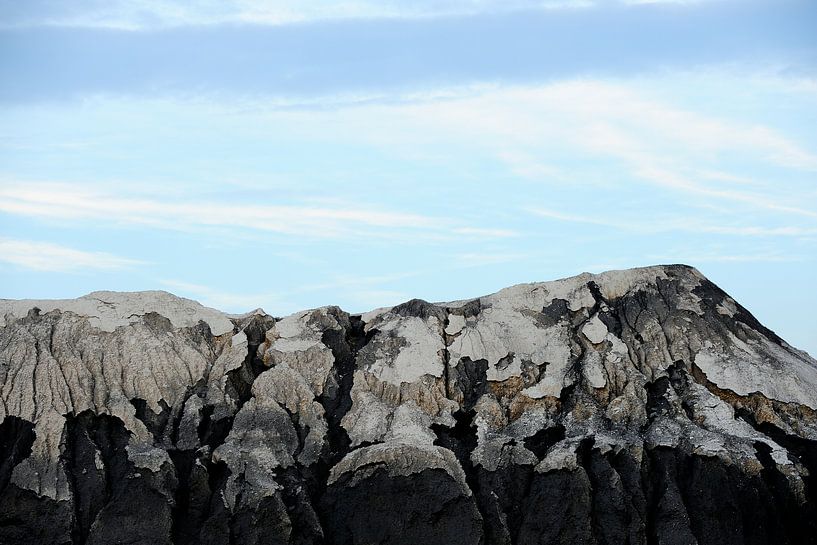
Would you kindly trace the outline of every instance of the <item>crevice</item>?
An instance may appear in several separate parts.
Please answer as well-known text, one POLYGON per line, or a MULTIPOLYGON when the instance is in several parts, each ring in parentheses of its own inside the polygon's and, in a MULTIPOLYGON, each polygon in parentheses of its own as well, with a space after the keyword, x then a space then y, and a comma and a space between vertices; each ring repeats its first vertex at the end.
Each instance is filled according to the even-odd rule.
POLYGON ((198 434, 201 445, 207 447, 212 451, 219 446, 224 443, 232 427, 234 417, 224 417, 213 421, 212 416, 215 409, 215 405, 206 405, 201 412, 201 419, 198 426, 198 434))
MULTIPOLYGON (((452 450, 465 474, 466 483, 472 492, 477 508, 482 516, 482 529, 487 543, 516 543, 516 536, 524 514, 524 504, 530 489, 532 477, 532 466, 512 464, 507 466, 503 465, 494 470, 488 470, 482 464, 476 465, 472 459, 472 453, 478 444, 477 427, 474 423, 476 413, 472 408, 467 411, 458 410, 454 412, 455 426, 449 427, 434 423, 431 427, 437 437, 433 444, 452 450)), ((512 449, 516 443, 513 438, 505 445, 512 449)))
POLYGON ((577 461, 586 474, 589 482, 590 504, 590 526, 592 530, 592 534, 597 537, 606 530, 601 527, 599 503, 605 500, 599 497, 600 487, 598 476, 594 470, 594 451, 595 437, 586 437, 580 441, 576 451, 577 461))
POLYGON ((350 440, 346 431, 341 425, 341 421, 351 408, 352 404, 351 394, 356 366, 356 358, 358 353, 371 339, 378 331, 374 329, 365 332, 365 324, 360 316, 348 316, 348 321, 343 330, 337 330, 331 329, 324 332, 322 342, 331 349, 335 360, 334 369, 338 386, 337 391, 319 396, 318 400, 324 408, 326 415, 328 430, 327 435, 329 451, 325 457, 329 467, 338 461, 348 452, 350 440))
MULTIPOLYGON (((194 386, 185 393, 182 401, 172 415, 173 423, 170 438, 170 442, 175 448, 179 448, 179 442, 181 429, 181 425, 186 413, 188 404, 193 397, 203 400, 206 394, 206 380, 200 379, 194 386)), ((200 423, 202 409, 198 408, 196 416, 196 421, 200 423)), ((198 433, 198 424, 196 430, 196 438, 200 440, 198 433)), ((205 403, 202 400, 202 405, 205 403)))
POLYGON ((76 416, 67 416, 66 431, 66 444, 62 458, 73 499, 74 517, 72 532, 72 542, 77 545, 83 545, 87 541, 92 525, 104 507, 116 496, 122 493, 127 485, 127 477, 131 470, 126 451, 130 434, 120 419, 107 415, 96 415, 89 411, 85 411, 76 416))
POLYGON ((276 481, 282 485, 281 498, 285 506, 292 525, 291 533, 288 543, 292 545, 311 545, 324 543, 324 536, 320 520, 313 506, 317 498, 312 496, 315 490, 320 489, 322 485, 317 482, 317 474, 308 468, 298 467, 291 467, 283 470, 276 476, 276 481))
POLYGON ((453 336, 446 333, 450 323, 450 312, 447 311, 442 325, 442 335, 444 348, 441 351, 441 356, 443 363, 444 394, 446 398, 451 399, 450 368, 450 354, 449 347, 453 341, 453 336))
POLYGON ((226 393, 236 401, 235 409, 228 415, 213 421, 213 415, 217 407, 213 405, 206 405, 200 410, 197 433, 201 448, 197 450, 175 448, 179 435, 179 428, 189 399, 193 396, 205 397, 207 379, 202 379, 187 391, 172 415, 172 427, 169 438, 173 446, 167 449, 175 468, 178 482, 174 495, 172 534, 175 544, 198 544, 205 527, 212 524, 225 526, 230 517, 223 504, 222 494, 230 472, 224 462, 214 462, 211 456, 214 451, 225 442, 232 428, 236 414, 252 396, 252 386, 257 377, 269 369, 264 363, 260 349, 266 338, 266 333, 276 322, 271 316, 256 314, 235 325, 247 335, 247 353, 240 367, 227 372, 226 393))
POLYGON ((477 445, 477 428, 473 421, 476 414, 474 410, 464 411, 458 410, 452 413, 455 423, 453 427, 440 424, 432 424, 431 428, 437 437, 433 444, 452 450, 463 467, 469 466, 472 467, 471 454, 477 445))
POLYGON ((591 294, 594 299, 594 305, 589 311, 591 315, 599 310, 600 306, 607 303, 601 292, 601 289, 595 281, 589 281, 586 285, 591 294))
POLYGON ((559 398, 561 410, 561 414, 569 414, 573 409, 575 404, 573 398, 576 387, 575 383, 562 388, 560 392, 559 398))
POLYGON ((251 398, 252 386, 257 377, 268 369, 263 360, 263 354, 259 354, 259 348, 266 338, 266 333, 274 324, 274 318, 264 315, 254 315, 243 326, 242 330, 247 337, 248 347, 248 352, 241 366, 226 373, 227 379, 226 391, 236 402, 238 410, 251 398))
POLYGON ((817 483, 817 450, 813 441, 811 445, 805 444, 806 440, 794 441, 789 437, 783 437, 775 433, 785 448, 799 457, 809 471, 809 476, 805 478, 807 500, 806 504, 800 504, 795 498, 788 480, 771 457, 772 448, 761 440, 754 443, 756 454, 763 467, 760 476, 770 492, 777 509, 770 509, 768 515, 775 515, 777 526, 786 530, 787 534, 793 538, 791 543, 801 543, 814 542, 817 537, 817 515, 815 487, 817 483))
MULTIPOLYGON (((572 377, 574 384, 580 384, 583 380, 583 369, 588 348, 589 341, 585 339, 581 329, 588 320, 588 318, 598 314, 600 310, 606 303, 599 287, 595 282, 591 281, 586 284, 594 299, 594 305, 588 309, 586 315, 582 309, 571 314, 570 333, 571 359, 569 367, 565 374, 572 377)), ((566 393, 564 388, 559 396, 561 397, 566 393)), ((572 394, 575 389, 571 389, 568 393, 572 394)))
POLYGON ((10 480, 12 471, 16 465, 30 456, 33 443, 35 439, 34 424, 15 416, 6 416, 0 424, 0 495, 4 492, 10 480))
POLYGON ((172 530, 173 541, 175 545, 194 543, 198 535, 195 522, 199 522, 190 514, 191 494, 191 472, 196 459, 196 452, 191 450, 183 450, 171 449, 168 453, 175 468, 178 483, 174 495, 174 503, 172 511, 172 517, 173 521, 172 530))
POLYGON ((436 436, 434 444, 452 451, 459 462, 465 474, 467 483, 470 489, 476 493, 480 488, 471 455, 477 444, 477 427, 473 420, 477 413, 472 409, 466 411, 458 410, 452 413, 455 423, 453 427, 446 426, 441 424, 432 424, 431 428, 436 436))
POLYGON ((658 541, 657 536, 657 524, 656 515, 658 511, 659 499, 657 489, 657 483, 655 463, 652 449, 645 449, 640 468, 640 483, 645 502, 644 503, 644 515, 645 537, 647 545, 656 545, 658 541))
MULTIPOLYGON (((209 456, 205 459, 206 475, 206 486, 209 496, 202 506, 200 527, 198 534, 202 536, 212 533, 223 535, 224 539, 220 541, 215 539, 207 541, 214 543, 223 543, 229 540, 230 513, 225 504, 223 493, 231 472, 224 461, 212 462, 209 456)), ((200 541, 192 541, 190 545, 200 543, 200 541)))
POLYGON ((524 439, 524 446, 529 450, 541 461, 545 456, 548 450, 554 445, 565 438, 565 427, 560 424, 541 429, 531 436, 524 439))
MULTIPOLYGON (((804 479, 806 486, 806 496, 813 509, 817 512, 817 441, 806 439, 786 433, 770 423, 758 423, 753 414, 745 409, 740 409, 738 415, 760 432, 788 451, 792 455, 808 470, 808 476, 804 479)), ((759 450, 758 459, 763 463, 765 458, 761 457, 769 446, 764 443, 754 445, 759 450)), ((773 468, 778 471, 775 463, 773 468)))
POLYGON ((514 352, 509 352, 507 355, 499 359, 495 365, 496 369, 501 371, 506 369, 513 361, 515 357, 514 352))
POLYGON ((154 444, 160 446, 164 444, 164 439, 166 430, 171 417, 172 408, 162 399, 158 402, 161 408, 160 412, 156 413, 148 407, 146 400, 139 398, 134 398, 129 401, 135 408, 136 417, 142 422, 154 438, 154 444))
POLYGON ((644 387, 647 393, 647 397, 646 410, 648 421, 645 426, 649 426, 649 424, 659 416, 672 415, 672 406, 666 396, 671 386, 670 378, 666 376, 662 376, 653 381, 645 383, 644 387))
POLYGON ((305 441, 311 428, 307 425, 301 425, 299 413, 291 411, 287 406, 281 403, 277 405, 286 412, 289 417, 293 427, 297 436, 298 444, 292 455, 296 460, 303 450, 305 445, 305 441))
MULTIPOLYGON (((297 478, 290 472, 287 478, 291 481, 296 480, 303 489, 312 506, 320 505, 326 494, 330 470, 336 464, 350 451, 351 440, 341 424, 343 418, 352 407, 351 391, 353 386, 358 354, 379 331, 373 328, 366 331, 366 325, 360 315, 349 315, 336 308, 336 318, 341 325, 341 329, 329 329, 323 332, 322 341, 331 350, 335 360, 334 369, 337 388, 328 389, 316 399, 324 408, 327 425, 326 445, 317 463, 305 468, 299 464, 294 468, 297 478)), ((297 516, 316 517, 309 532, 320 533, 327 525, 326 514, 322 510, 320 516, 311 514, 301 509, 297 516)), ((305 502, 306 498, 299 496, 284 499, 289 502, 305 502)), ((325 536, 330 543, 331 536, 325 536)))
POLYGON ((479 400, 483 394, 487 393, 489 387, 487 378, 488 362, 486 359, 471 360, 469 357, 462 357, 454 368, 456 385, 462 398, 460 402, 461 404, 461 411, 467 412, 471 410, 479 400))

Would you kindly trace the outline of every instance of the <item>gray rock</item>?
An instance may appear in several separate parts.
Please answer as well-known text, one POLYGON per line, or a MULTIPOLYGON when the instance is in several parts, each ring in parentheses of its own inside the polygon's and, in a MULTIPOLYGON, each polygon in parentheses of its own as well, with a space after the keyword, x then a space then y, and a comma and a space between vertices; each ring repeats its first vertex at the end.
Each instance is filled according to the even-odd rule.
POLYGON ((0 543, 198 543, 815 543, 817 526, 817 361, 783 341, 693 268, 677 265, 617 271, 512 287, 468 302, 430 303, 418 300, 356 316, 328 306, 276 319, 260 311, 232 316, 162 292, 120 293, 100 292, 69 301, 0 301, 0 543))

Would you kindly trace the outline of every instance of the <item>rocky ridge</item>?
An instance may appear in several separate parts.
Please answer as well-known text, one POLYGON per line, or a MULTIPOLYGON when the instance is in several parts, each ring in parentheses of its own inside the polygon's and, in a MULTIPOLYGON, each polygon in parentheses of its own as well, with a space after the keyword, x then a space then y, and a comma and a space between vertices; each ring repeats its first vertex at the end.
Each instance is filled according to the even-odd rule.
POLYGON ((535 544, 558 543, 629 544, 817 543, 817 361, 783 341, 692 267, 672 265, 603 273, 511 287, 479 299, 434 304, 418 300, 356 316, 328 306, 277 319, 260 311, 234 317, 164 292, 97 293, 66 301, 0 301, 0 543, 291 544, 535 544))

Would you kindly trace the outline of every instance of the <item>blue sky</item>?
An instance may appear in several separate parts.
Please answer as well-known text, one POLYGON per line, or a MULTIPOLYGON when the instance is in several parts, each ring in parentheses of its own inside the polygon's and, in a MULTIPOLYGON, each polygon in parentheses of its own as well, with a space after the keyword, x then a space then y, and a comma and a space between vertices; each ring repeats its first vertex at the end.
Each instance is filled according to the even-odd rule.
POLYGON ((74 297, 98 289, 164 289, 230 312, 260 307, 277 315, 329 303, 357 312, 410 299, 448 300, 488 294, 510 284, 659 263, 688 263, 700 269, 789 342, 817 355, 817 290, 817 33, 817 3, 797 0, 575 1, 488 0, 295 2, 247 0, 225 1, 0 1, 0 297, 74 297))

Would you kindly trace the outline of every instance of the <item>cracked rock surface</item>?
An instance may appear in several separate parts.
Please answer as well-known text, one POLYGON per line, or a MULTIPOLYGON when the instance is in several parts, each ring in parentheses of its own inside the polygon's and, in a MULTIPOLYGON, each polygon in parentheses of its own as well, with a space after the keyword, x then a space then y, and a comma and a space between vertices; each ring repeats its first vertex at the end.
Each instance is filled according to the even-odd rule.
POLYGON ((692 267, 671 265, 579 276, 551 282, 519 285, 473 300, 444 303, 417 300, 356 316, 328 306, 277 319, 259 311, 235 317, 164 292, 96 292, 72 301, 0 300, 0 544, 497 544, 817 544, 817 361, 787 344, 692 267))

